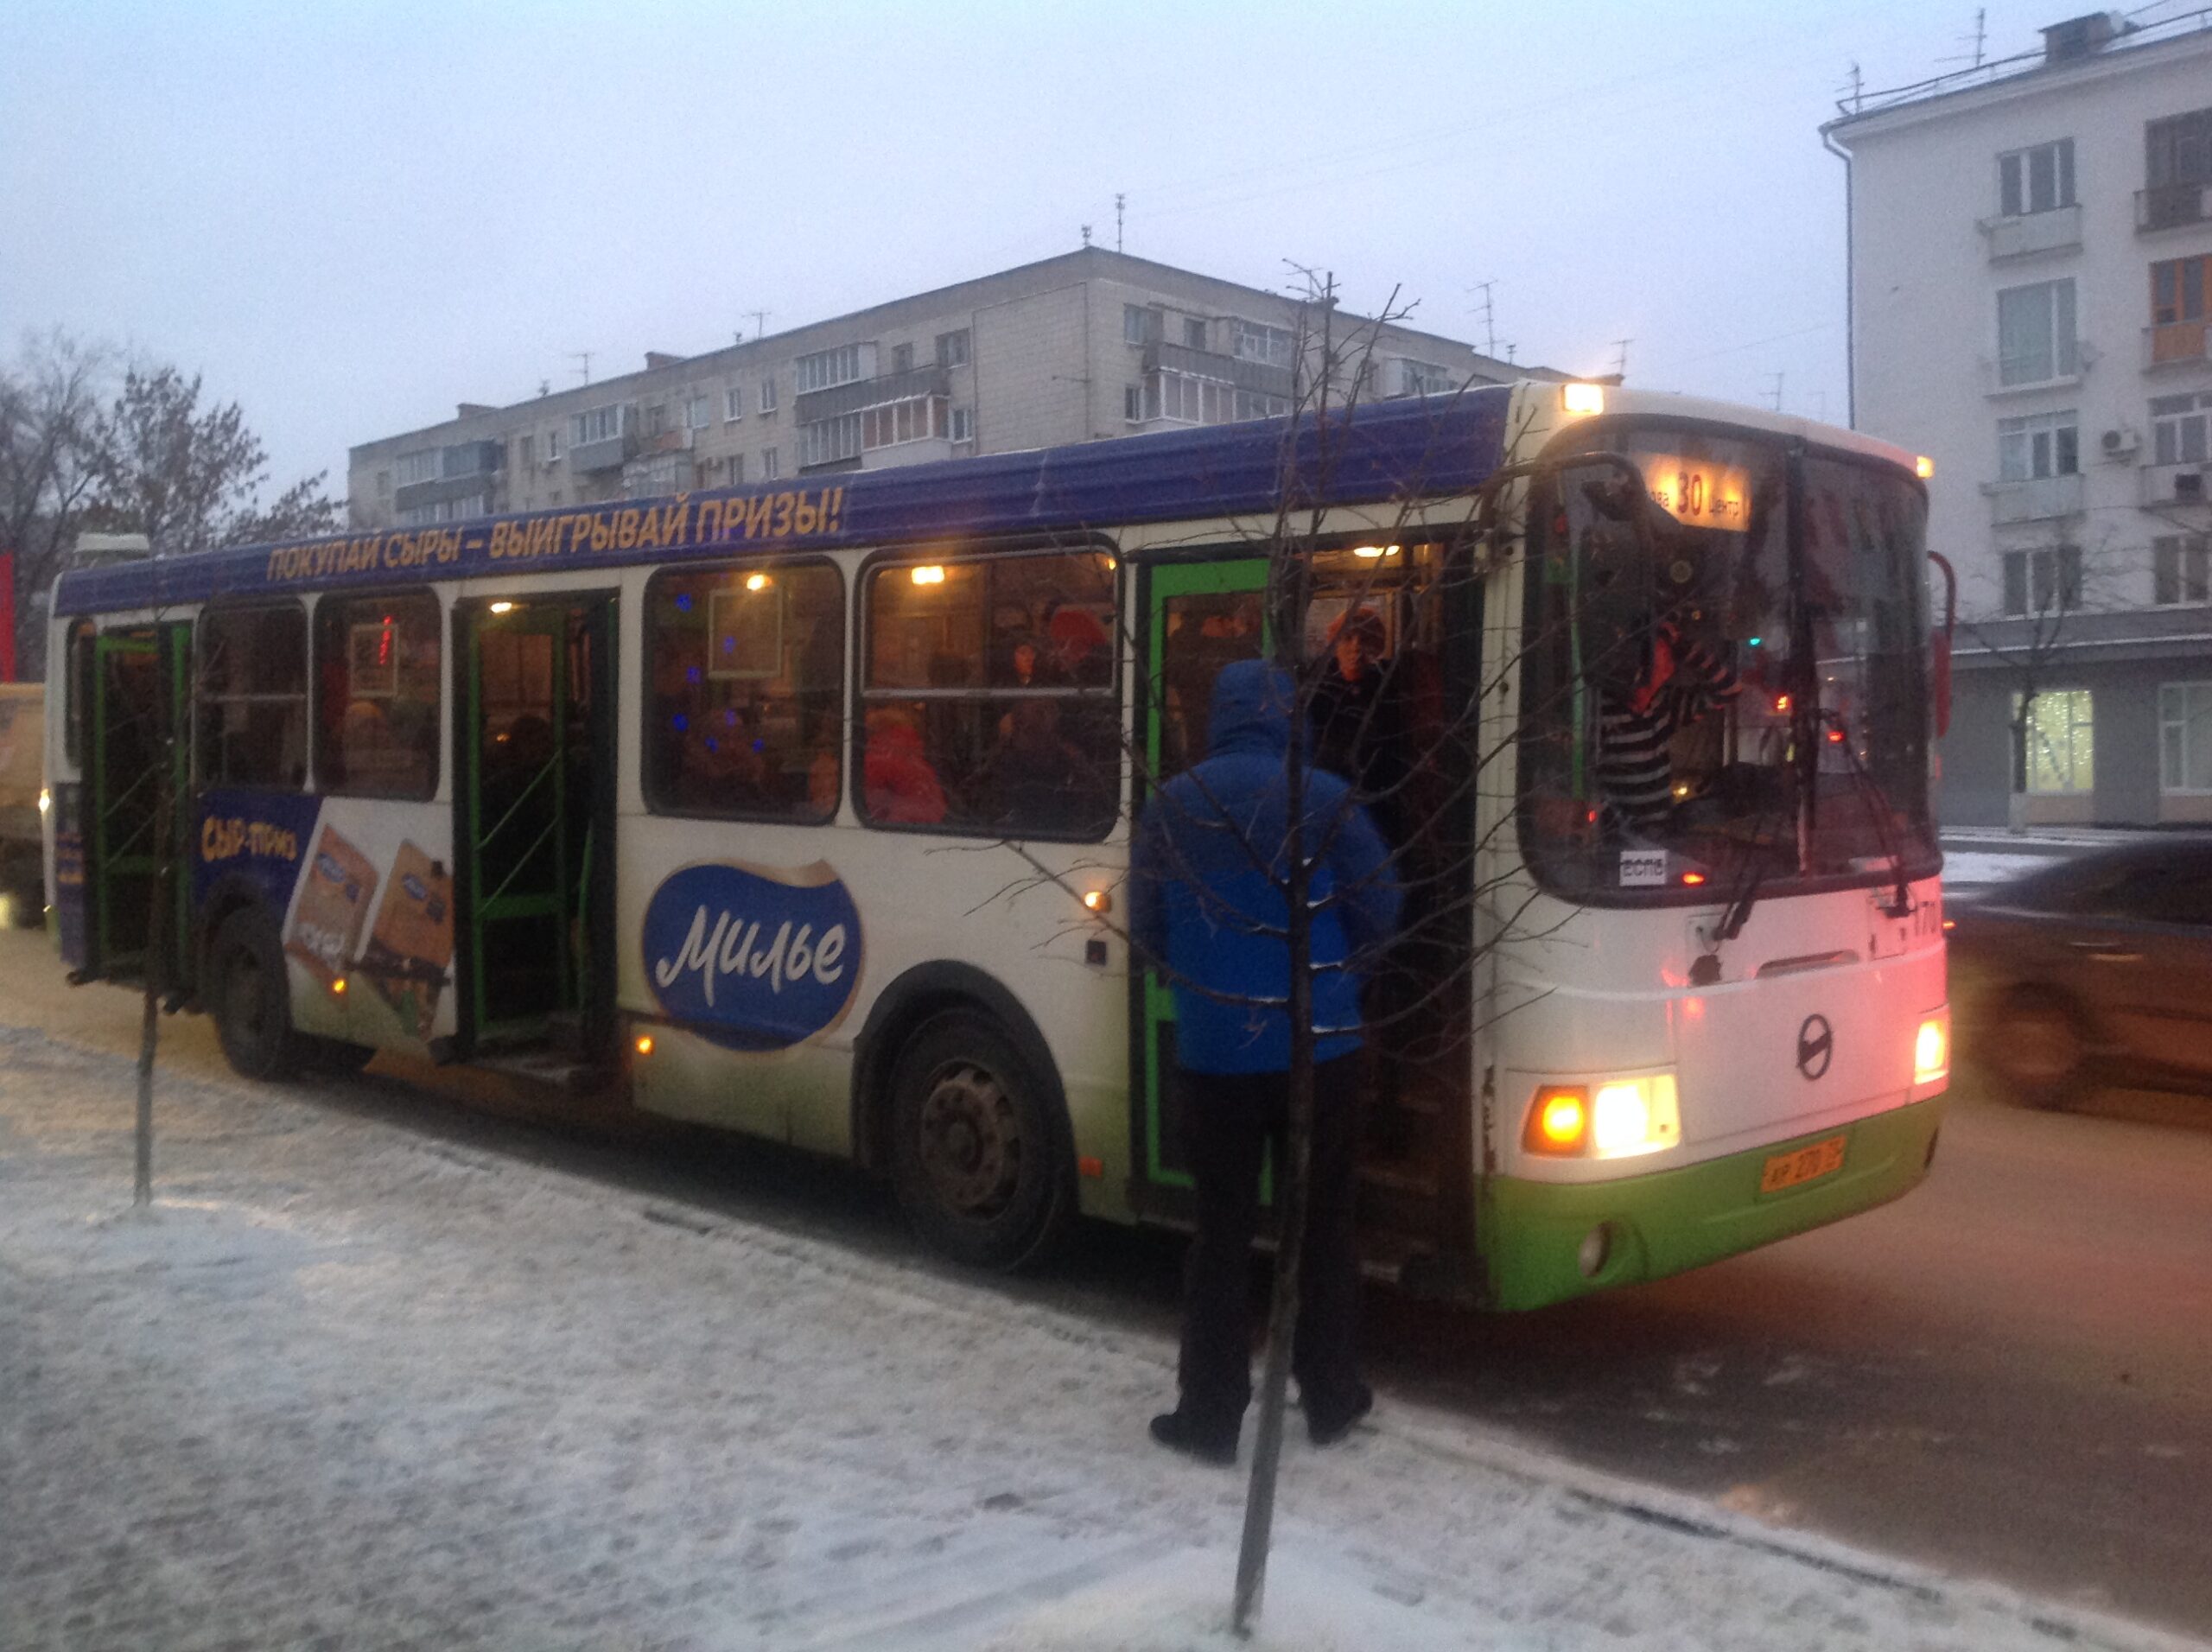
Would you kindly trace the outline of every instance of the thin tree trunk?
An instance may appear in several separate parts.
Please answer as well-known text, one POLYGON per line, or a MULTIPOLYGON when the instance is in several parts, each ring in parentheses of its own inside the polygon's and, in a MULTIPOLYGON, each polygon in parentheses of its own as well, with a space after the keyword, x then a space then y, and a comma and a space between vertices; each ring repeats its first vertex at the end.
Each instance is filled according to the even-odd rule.
POLYGON ((156 777, 154 867, 147 934, 140 1045, 137 1068, 134 1206, 145 1210, 152 1200, 153 1081, 158 1039, 159 1005, 162 992, 169 899, 174 731, 165 728, 157 744, 161 770, 156 777))

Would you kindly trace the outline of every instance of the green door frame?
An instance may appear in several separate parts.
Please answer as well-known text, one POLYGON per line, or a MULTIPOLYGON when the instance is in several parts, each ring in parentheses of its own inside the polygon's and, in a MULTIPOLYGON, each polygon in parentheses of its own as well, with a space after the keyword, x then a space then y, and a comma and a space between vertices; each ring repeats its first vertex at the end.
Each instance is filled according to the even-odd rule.
POLYGON ((171 990, 189 987, 181 962, 191 955, 185 941, 190 886, 180 874, 187 836, 189 744, 187 735, 192 626, 188 622, 167 622, 152 628, 100 635, 93 639, 89 801, 86 848, 91 895, 88 976, 112 980, 143 971, 150 910, 126 914, 120 907, 125 899, 149 900, 150 893, 119 886, 119 880, 149 880, 160 874, 162 859, 155 836, 159 820, 161 775, 157 766, 143 768, 117 792, 113 787, 115 696, 111 664, 124 658, 153 658, 156 689, 167 702, 154 711, 168 721, 170 849, 168 860, 174 908, 164 926, 163 981, 171 990), (146 816, 119 841, 111 835, 118 827, 118 816, 132 800, 141 800, 146 816), (134 947, 118 946, 119 935, 128 932, 137 939, 134 947))
MULTIPOLYGON (((1149 569, 1146 627, 1147 667, 1145 731, 1145 774, 1156 777, 1161 772, 1166 694, 1161 671, 1167 658, 1167 606, 1172 600, 1192 596, 1266 592, 1269 564, 1266 557, 1244 557, 1222 561, 1159 564, 1149 569)), ((1165 1079, 1161 1059, 1162 1029, 1176 1020, 1173 993, 1154 969, 1145 967, 1134 994, 1139 1026, 1141 1104, 1137 1161, 1145 1180, 1154 1186, 1187 1190, 1193 1185, 1187 1172, 1166 1165, 1163 1155, 1165 1079)), ((1271 648, 1274 617, 1262 604, 1262 626, 1255 658, 1266 658, 1271 648)), ((1139 808, 1156 787, 1147 785, 1139 808)))

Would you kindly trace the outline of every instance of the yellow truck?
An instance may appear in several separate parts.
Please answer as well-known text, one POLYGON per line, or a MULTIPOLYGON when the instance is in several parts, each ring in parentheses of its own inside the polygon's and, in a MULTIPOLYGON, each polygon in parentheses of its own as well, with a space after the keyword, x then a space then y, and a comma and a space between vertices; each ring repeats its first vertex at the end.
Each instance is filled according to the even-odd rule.
POLYGON ((43 910, 42 837, 38 801, 42 785, 43 684, 0 683, 0 922, 29 924, 40 921, 43 910))

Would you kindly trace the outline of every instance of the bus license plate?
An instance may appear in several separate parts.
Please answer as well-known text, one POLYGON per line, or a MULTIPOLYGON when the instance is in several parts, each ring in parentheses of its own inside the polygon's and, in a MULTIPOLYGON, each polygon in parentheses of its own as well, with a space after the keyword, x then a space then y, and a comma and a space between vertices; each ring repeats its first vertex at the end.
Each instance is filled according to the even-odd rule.
POLYGON ((1840 1134, 1796 1150, 1770 1156, 1764 1161, 1759 1191, 1768 1194, 1805 1185, 1840 1172, 1844 1164, 1848 1136, 1840 1134))

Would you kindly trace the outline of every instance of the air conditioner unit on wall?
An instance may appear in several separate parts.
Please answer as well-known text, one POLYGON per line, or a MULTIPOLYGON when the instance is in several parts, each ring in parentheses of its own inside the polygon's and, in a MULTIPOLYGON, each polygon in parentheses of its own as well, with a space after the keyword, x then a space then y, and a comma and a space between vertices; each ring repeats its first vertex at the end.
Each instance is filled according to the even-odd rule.
POLYGON ((2102 452, 2107 459, 2115 461, 2125 460, 2134 455, 2140 445, 2140 434, 2134 429, 2123 427, 2107 430, 2102 435, 2101 441, 2102 452))

